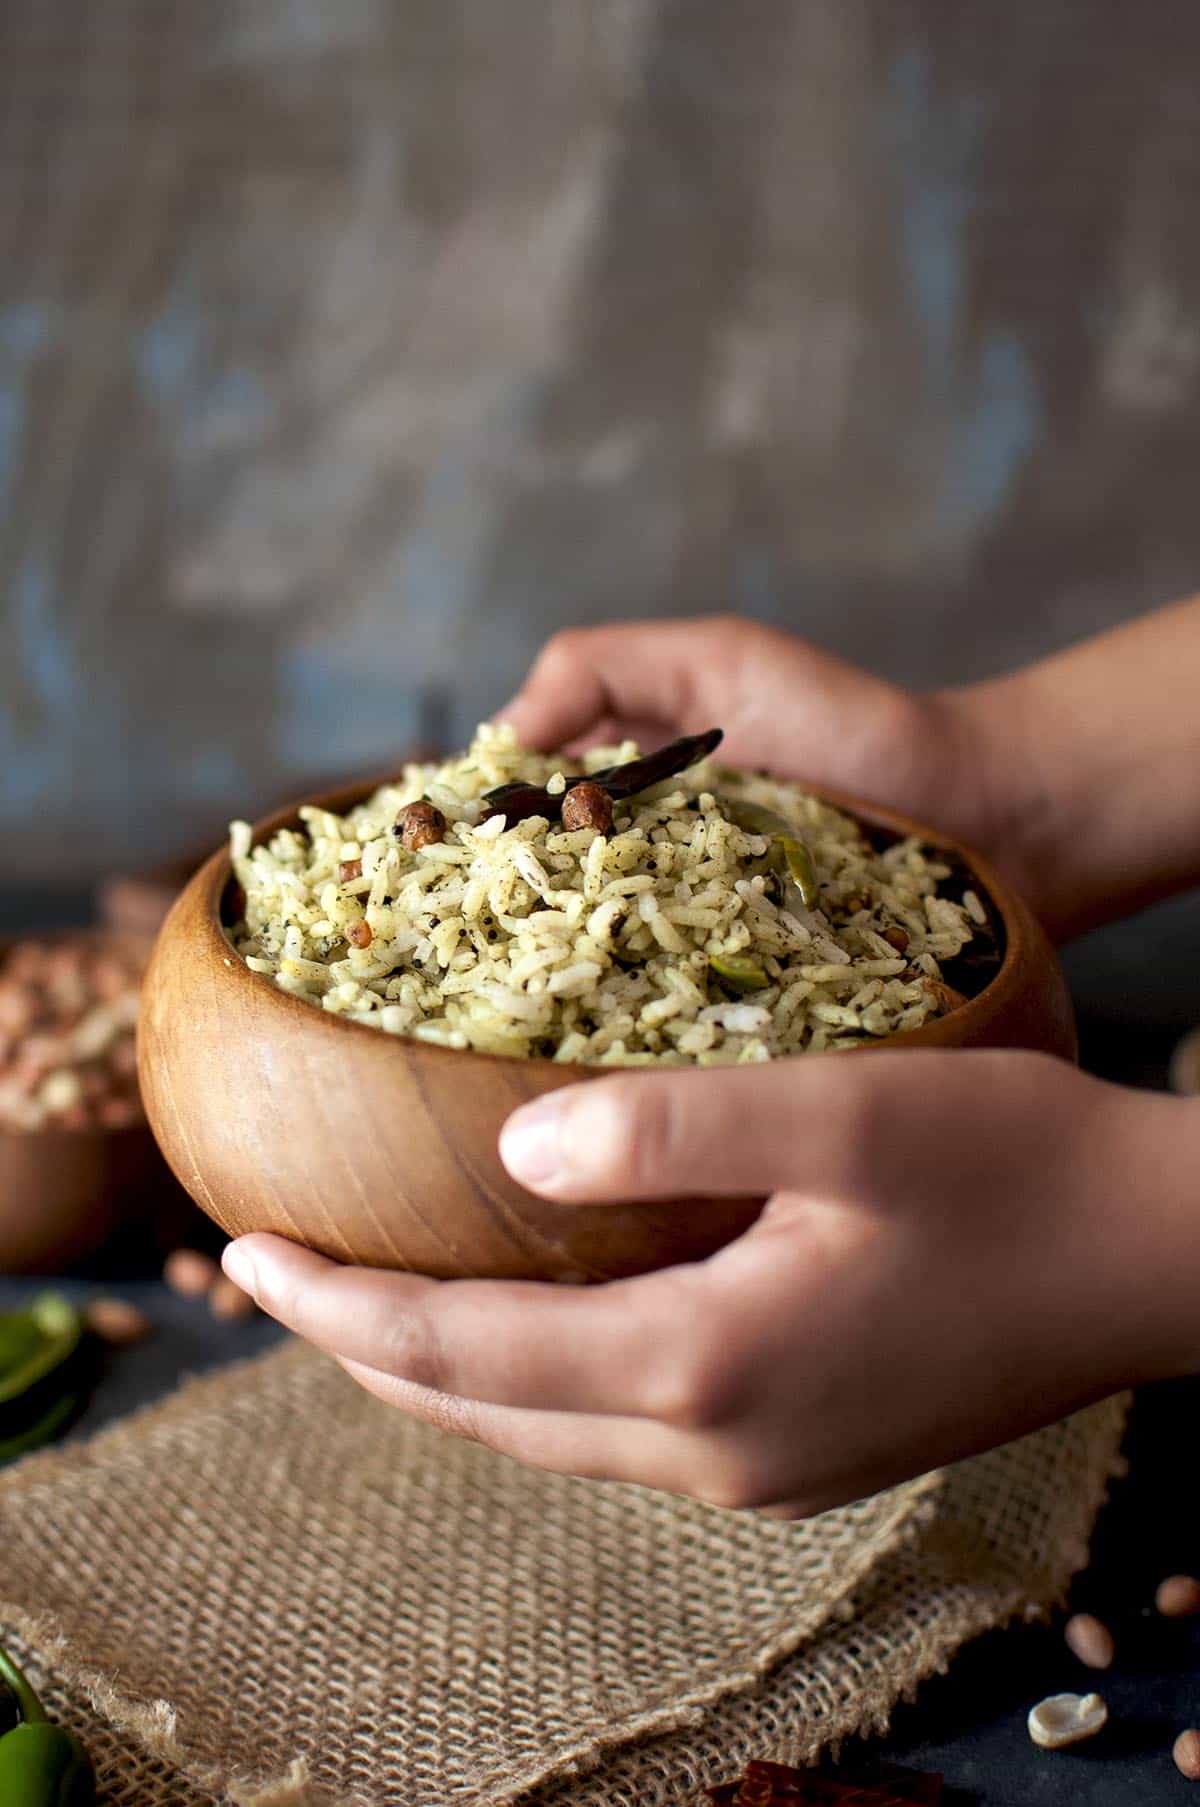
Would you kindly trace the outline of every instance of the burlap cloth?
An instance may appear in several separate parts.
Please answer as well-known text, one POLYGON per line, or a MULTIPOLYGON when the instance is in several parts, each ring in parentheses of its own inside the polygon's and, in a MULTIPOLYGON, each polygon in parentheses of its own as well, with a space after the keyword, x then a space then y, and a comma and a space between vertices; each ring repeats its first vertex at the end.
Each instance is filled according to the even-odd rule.
POLYGON ((284 1807, 437 1807, 528 1799, 528 1807, 667 1807, 756 1754, 801 1759, 853 1732, 881 1729, 892 1706, 975 1632, 1052 1603, 1084 1559, 1092 1521, 1117 1463, 1125 1403, 1115 1399, 1016 1445, 797 1526, 727 1514, 628 1487, 593 1485, 539 1473, 400 1417, 366 1397, 326 1358, 293 1344, 199 1382, 87 1444, 33 1457, 0 1477, 0 1622, 56 1709, 83 1733, 97 1758, 104 1801, 139 1807, 284 1807))

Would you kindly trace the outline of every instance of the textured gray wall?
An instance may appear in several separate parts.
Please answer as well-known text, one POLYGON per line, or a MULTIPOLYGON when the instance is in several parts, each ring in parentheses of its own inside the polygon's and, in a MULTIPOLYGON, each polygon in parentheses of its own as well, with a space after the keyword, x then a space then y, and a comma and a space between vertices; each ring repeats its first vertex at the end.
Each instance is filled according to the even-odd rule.
POLYGON ((324 772, 378 765, 423 725, 460 736, 513 686, 540 638, 562 621, 731 607, 794 626, 899 677, 924 682, 984 673, 1195 585, 1200 564, 1199 8, 1185 0, 1138 9, 1122 0, 656 0, 5 0, 0 15, 0 832, 25 876, 74 876, 175 848, 199 828, 324 772))

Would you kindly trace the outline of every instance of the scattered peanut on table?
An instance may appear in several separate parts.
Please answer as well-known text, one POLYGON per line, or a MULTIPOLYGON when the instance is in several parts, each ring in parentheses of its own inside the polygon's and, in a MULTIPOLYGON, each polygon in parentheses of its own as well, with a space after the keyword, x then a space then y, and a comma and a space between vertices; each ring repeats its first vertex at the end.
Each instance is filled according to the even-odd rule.
POLYGON ((164 1279, 171 1290, 182 1297, 199 1298, 207 1296, 220 1276, 219 1265, 213 1257, 196 1249, 181 1246, 169 1254, 164 1265, 164 1279))
POLYGON ((88 1328, 105 1342, 115 1346, 125 1346, 141 1341, 150 1333, 152 1327, 149 1317, 135 1305, 119 1298, 105 1296, 93 1300, 84 1308, 84 1320, 88 1328))
POLYGON ((1155 1604, 1160 1615, 1170 1618, 1181 1618, 1194 1616, 1200 1612, 1200 1581, 1190 1575, 1173 1575, 1163 1580, 1156 1591, 1155 1604))
POLYGON ((1179 1772, 1188 1780, 1200 1780, 1200 1731, 1189 1728, 1179 1734, 1173 1747, 1173 1758, 1179 1772))
POLYGON ((1096 1735, 1107 1723, 1107 1708, 1103 1698, 1094 1692, 1083 1697, 1069 1692, 1045 1698, 1029 1711, 1027 1723, 1030 1737, 1040 1748, 1051 1749, 1064 1748, 1096 1735))
POLYGON ((1087 1667, 1104 1670, 1110 1667, 1114 1659, 1115 1649, 1112 1633, 1102 1621, 1090 1614, 1078 1613, 1068 1619, 1064 1633, 1066 1644, 1075 1656, 1087 1667))
POLYGON ((257 1309, 254 1300, 222 1274, 214 1284, 209 1294, 209 1305, 214 1317, 230 1320, 249 1318, 257 1309))

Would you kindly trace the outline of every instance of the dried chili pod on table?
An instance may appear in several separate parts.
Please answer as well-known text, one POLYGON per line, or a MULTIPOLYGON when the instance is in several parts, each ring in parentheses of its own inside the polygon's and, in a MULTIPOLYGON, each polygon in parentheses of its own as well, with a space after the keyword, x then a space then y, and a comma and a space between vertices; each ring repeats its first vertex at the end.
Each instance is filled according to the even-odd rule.
POLYGON ((871 1780, 850 1781, 817 1769, 796 1767, 768 1760, 751 1760, 738 1780, 706 1787, 699 1799, 713 1807, 936 1807, 942 1796, 943 1777, 939 1774, 919 1772, 888 1765, 871 1780))
POLYGON ((96 1797, 94 1771, 86 1749, 69 1729, 51 1722, 30 1683, 15 1661, 0 1647, 0 1681, 14 1696, 21 1720, 0 1738, 0 1807, 93 1807, 96 1797))
POLYGON ((716 727, 700 734, 684 737, 638 759, 592 772, 566 777, 564 791, 556 795, 539 786, 513 780, 486 793, 482 800, 489 815, 503 814, 510 825, 533 816, 543 816, 552 821, 560 816, 565 795, 577 785, 588 783, 602 787, 613 801, 623 801, 682 772, 712 754, 723 738, 723 730, 716 727))

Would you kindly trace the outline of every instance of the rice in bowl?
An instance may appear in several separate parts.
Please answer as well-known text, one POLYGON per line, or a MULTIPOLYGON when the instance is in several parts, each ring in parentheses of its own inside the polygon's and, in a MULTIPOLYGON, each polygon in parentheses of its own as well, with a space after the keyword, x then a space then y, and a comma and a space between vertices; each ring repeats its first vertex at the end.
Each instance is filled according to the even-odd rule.
POLYGON ((952 869, 936 851, 910 839, 877 849, 850 817, 793 786, 719 767, 711 758, 614 806, 608 833, 536 815, 511 822, 482 800, 493 787, 522 780, 561 798, 572 776, 636 758, 635 745, 597 749, 577 762, 523 750, 508 727, 484 725, 466 755, 441 765, 414 765, 341 817, 313 805, 300 810, 300 829, 283 829, 258 848, 243 821, 231 828, 232 865, 246 901, 229 939, 250 968, 320 1008, 393 1034, 494 1054, 609 1065, 738 1063, 854 1045, 913 1029, 962 1001, 944 974, 970 944, 995 955, 988 911, 975 891, 948 885, 952 869), (782 818, 811 857, 819 890, 812 908, 803 902, 773 839, 733 820, 759 819, 764 810, 782 818), (417 801, 441 838, 399 831, 396 818, 417 801))

